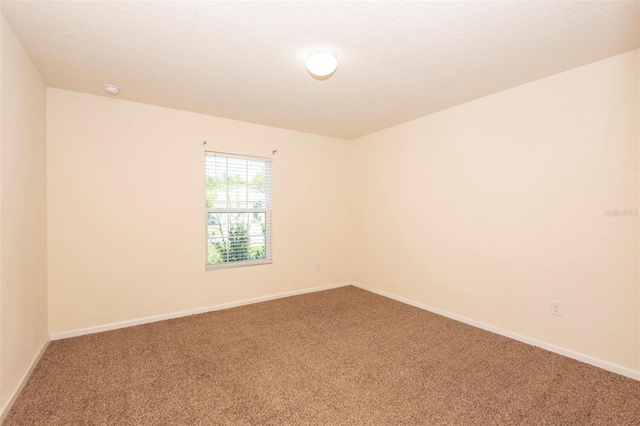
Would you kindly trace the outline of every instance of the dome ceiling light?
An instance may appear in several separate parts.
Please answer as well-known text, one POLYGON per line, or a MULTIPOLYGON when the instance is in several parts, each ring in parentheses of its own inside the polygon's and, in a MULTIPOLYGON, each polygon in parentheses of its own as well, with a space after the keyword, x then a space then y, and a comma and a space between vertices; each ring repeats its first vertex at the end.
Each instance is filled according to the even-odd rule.
POLYGON ((313 53, 308 59, 306 65, 309 72, 315 76, 320 77, 326 77, 334 73, 338 65, 336 53, 329 50, 321 50, 313 53))

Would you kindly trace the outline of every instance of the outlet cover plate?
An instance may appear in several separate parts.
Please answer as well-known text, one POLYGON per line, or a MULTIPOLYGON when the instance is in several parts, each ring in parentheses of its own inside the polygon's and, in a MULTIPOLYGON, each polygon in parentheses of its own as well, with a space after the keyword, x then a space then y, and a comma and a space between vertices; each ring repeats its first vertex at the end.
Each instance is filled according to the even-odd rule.
POLYGON ((550 303, 550 312, 552 315, 561 316, 563 315, 562 302, 558 301, 553 301, 553 299, 550 303))

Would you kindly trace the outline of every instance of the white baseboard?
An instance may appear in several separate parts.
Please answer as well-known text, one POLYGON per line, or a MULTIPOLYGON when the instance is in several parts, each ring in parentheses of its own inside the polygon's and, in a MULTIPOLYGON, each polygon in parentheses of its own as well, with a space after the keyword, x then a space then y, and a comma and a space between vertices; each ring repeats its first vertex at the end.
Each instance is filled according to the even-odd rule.
POLYGON ((56 333, 50 335, 50 340, 57 340, 102 332, 149 323, 215 311, 272 300, 337 288, 352 285, 347 282, 287 292, 266 296, 249 299, 212 306, 177 312, 124 321, 120 322, 56 333))
POLYGON ((567 349, 539 340, 493 326, 430 306, 383 291, 368 287, 359 283, 352 283, 353 286, 409 305, 482 329, 500 335, 534 346, 589 364, 636 380, 640 380, 640 371, 636 371, 622 366, 567 349))
POLYGON ((28 369, 25 373, 18 386, 11 395, 5 406, 1 408, 0 415, 0 425, 3 423, 10 410, 20 393, 23 389, 28 381, 31 375, 41 358, 49 344, 50 340, 51 339, 47 338, 40 350, 36 356, 32 361, 28 369))

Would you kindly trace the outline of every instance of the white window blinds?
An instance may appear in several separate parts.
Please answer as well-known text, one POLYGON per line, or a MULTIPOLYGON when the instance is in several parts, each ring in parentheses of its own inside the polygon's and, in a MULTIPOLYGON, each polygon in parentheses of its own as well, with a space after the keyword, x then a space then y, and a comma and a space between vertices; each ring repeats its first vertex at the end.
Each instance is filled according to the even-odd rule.
POLYGON ((206 239, 207 269, 270 263, 272 258, 272 205, 271 196, 272 192, 271 159, 212 152, 205 152, 206 239))

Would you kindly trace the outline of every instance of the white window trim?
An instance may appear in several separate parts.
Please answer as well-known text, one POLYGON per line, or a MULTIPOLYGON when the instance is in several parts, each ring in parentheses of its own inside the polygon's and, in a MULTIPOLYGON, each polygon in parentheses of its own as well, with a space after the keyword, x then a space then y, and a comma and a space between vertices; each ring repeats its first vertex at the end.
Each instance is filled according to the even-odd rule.
MULTIPOLYGON (((272 208, 273 210, 272 201, 272 176, 273 174, 272 165, 270 165, 270 187, 266 190, 267 194, 268 208, 254 209, 256 208, 234 208, 230 209, 218 208, 207 208, 205 203, 205 270, 207 271, 269 264, 273 263, 273 253, 272 208), (214 212, 237 213, 265 213, 266 217, 266 223, 270 224, 269 235, 265 244, 265 249, 267 253, 267 259, 262 259, 241 261, 212 264, 208 264, 209 238, 209 213, 216 213, 214 212)), ((217 156, 229 158, 256 160, 272 163, 272 158, 227 153, 216 151, 205 151, 205 182, 206 180, 206 167, 207 157, 212 156, 217 156)))

